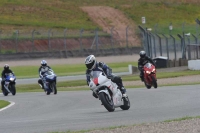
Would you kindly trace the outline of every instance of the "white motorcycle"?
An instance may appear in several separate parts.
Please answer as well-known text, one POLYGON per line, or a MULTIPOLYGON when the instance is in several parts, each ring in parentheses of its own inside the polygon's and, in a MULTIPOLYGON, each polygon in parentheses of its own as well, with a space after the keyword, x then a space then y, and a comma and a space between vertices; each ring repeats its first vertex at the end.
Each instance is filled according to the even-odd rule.
POLYGON ((109 112, 113 112, 115 109, 115 108, 119 107, 124 110, 128 110, 130 107, 130 102, 128 96, 125 94, 122 95, 121 91, 119 89, 117 84, 113 82, 109 79, 106 76, 103 72, 99 71, 93 71, 92 70, 90 78, 91 77, 89 85, 90 89, 98 96, 104 106, 109 112))

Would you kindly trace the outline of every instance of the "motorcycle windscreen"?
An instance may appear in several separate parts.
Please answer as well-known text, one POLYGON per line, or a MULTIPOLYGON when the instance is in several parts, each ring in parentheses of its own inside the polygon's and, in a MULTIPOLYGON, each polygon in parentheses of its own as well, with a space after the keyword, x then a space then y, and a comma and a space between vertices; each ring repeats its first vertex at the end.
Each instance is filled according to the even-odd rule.
POLYGON ((100 71, 92 71, 91 74, 91 78, 96 85, 99 86, 97 85, 102 84, 107 81, 107 79, 105 75, 100 71))
POLYGON ((147 63, 143 66, 148 70, 149 70, 153 68, 154 67, 151 63, 147 63))

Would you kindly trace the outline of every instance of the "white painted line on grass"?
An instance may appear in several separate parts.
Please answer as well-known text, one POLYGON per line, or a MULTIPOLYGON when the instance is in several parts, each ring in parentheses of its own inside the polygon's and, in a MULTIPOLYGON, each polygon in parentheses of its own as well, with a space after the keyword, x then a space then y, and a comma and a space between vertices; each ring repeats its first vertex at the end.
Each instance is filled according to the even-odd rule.
POLYGON ((0 111, 2 111, 14 105, 15 103, 16 102, 8 101, 11 103, 9 105, 5 107, 0 109, 0 111))

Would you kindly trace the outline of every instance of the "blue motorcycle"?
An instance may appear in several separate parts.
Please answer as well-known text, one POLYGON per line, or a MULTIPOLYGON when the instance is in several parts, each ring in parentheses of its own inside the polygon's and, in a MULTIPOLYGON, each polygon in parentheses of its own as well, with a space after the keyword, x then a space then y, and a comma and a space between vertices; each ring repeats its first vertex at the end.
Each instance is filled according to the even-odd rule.
POLYGON ((49 69, 48 71, 44 73, 42 80, 44 85, 44 90, 48 96, 51 92, 52 93, 57 94, 56 81, 57 77, 54 73, 53 70, 49 69))
POLYGON ((4 85, 2 89, 3 95, 6 96, 9 94, 7 93, 11 93, 13 95, 17 94, 16 93, 16 87, 15 86, 16 82, 16 78, 14 74, 13 73, 9 73, 5 75, 5 81, 4 85))

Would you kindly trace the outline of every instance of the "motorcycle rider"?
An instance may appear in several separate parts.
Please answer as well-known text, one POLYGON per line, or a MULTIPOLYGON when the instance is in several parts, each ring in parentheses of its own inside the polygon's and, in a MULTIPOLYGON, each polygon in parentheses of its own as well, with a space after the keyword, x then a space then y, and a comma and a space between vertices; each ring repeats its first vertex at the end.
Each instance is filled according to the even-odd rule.
POLYGON ((2 90, 5 83, 5 78, 7 73, 11 73, 14 74, 11 69, 10 69, 8 64, 5 64, 4 67, 4 69, 1 74, 2 81, 1 82, 1 88, 2 90))
POLYGON ((155 67, 155 64, 153 60, 148 56, 147 56, 145 51, 140 51, 139 56, 140 54, 140 57, 138 61, 138 68, 140 72, 140 77, 142 82, 144 82, 144 77, 143 66, 147 63, 149 62, 150 63, 154 65, 155 67))
POLYGON ((51 67, 47 65, 47 64, 46 60, 42 60, 41 62, 41 66, 39 67, 39 71, 38 69, 40 80, 39 78, 38 83, 42 88, 43 89, 47 88, 43 85, 46 85, 44 84, 44 80, 43 76, 45 72, 47 72, 50 68, 51 70, 51 67))
MULTIPOLYGON (((87 56, 85 60, 85 64, 87 68, 86 73, 86 77, 87 83, 89 86, 90 78, 90 73, 93 71, 101 71, 105 73, 107 77, 107 78, 111 79, 112 82, 116 83, 119 87, 119 88, 123 95, 124 93, 125 95, 126 90, 123 85, 121 77, 113 75, 112 73, 112 69, 108 67, 105 63, 101 62, 97 62, 97 61, 94 55, 91 55, 87 56)), ((98 97, 93 91, 93 95, 95 98, 99 98, 98 97)))

